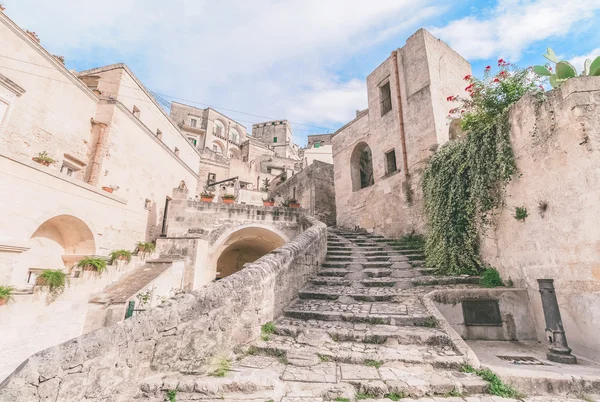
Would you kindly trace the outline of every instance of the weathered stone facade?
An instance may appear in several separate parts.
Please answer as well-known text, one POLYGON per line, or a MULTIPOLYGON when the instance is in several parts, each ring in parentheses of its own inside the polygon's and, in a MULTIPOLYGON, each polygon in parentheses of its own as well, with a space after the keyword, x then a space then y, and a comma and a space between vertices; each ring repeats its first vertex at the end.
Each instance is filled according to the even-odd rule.
POLYGON ((47 398, 58 401, 99 401, 109 399, 113 401, 131 401, 142 379, 154 371, 176 371, 188 373, 204 373, 214 357, 222 354, 228 356, 234 348, 258 340, 261 325, 280 315, 285 305, 291 301, 325 256, 327 236, 325 225, 308 216, 302 216, 300 223, 305 229, 301 234, 274 252, 269 253, 236 274, 191 293, 180 296, 147 312, 40 352, 31 357, 0 385, 0 401, 4 402, 41 400, 47 398))
POLYGON ((484 259, 498 269, 505 280, 511 279, 516 285, 527 288, 533 308, 538 339, 545 342, 545 325, 537 279, 554 279, 556 292, 569 345, 578 354, 600 361, 600 345, 598 339, 600 315, 600 216, 597 210, 600 203, 600 77, 583 77, 566 81, 559 89, 547 93, 548 99, 540 105, 534 97, 525 97, 514 106, 510 115, 512 145, 519 174, 507 186, 503 208, 499 211, 493 226, 482 239, 482 252, 484 259), (522 222, 514 218, 516 207, 526 207, 529 216, 522 222))
POLYGON ((329 226, 334 226, 336 222, 336 216, 335 193, 333 179, 333 165, 316 160, 312 164, 276 187, 270 191, 270 195, 275 198, 280 197, 284 199, 290 199, 295 198, 304 210, 329 226))
POLYGON ((338 224, 347 227, 358 227, 388 236, 397 236, 415 231, 421 233, 424 229, 420 183, 421 173, 425 162, 435 149, 449 139, 449 129, 445 118, 448 109, 446 99, 449 94, 463 93, 464 89, 463 77, 471 73, 470 64, 446 45, 421 28, 408 39, 405 46, 397 50, 367 77, 368 99, 368 110, 357 112, 357 117, 335 133, 332 139, 338 224), (372 164, 374 184, 365 188, 356 183, 357 169, 356 150, 366 144, 372 152, 372 164), (401 122, 404 130, 404 145, 401 137, 401 122), (396 67, 398 73, 399 83, 396 78, 396 67))

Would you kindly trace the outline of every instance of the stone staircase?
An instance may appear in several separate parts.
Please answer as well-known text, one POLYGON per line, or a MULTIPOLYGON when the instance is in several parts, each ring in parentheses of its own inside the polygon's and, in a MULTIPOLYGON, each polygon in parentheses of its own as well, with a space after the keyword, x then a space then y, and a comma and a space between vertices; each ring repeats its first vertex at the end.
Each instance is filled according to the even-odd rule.
POLYGON ((435 277, 430 269, 424 268, 424 257, 421 250, 398 246, 392 241, 369 234, 330 229, 328 236, 328 254, 319 271, 299 293, 299 297, 284 309, 284 314, 272 326, 264 327, 262 340, 238 355, 235 361, 215 362, 222 369, 213 376, 203 376, 162 373, 146 379, 137 398, 146 401, 163 401, 168 390, 177 390, 176 400, 291 402, 352 401, 359 399, 387 397, 394 401, 402 397, 418 398, 437 394, 437 402, 446 400, 443 396, 454 396, 453 401, 461 400, 460 395, 476 395, 485 393, 488 384, 475 375, 461 372, 459 368, 467 362, 454 345, 450 336, 438 328, 438 323, 422 302, 422 296, 437 286, 467 286, 479 279, 472 277, 435 277))

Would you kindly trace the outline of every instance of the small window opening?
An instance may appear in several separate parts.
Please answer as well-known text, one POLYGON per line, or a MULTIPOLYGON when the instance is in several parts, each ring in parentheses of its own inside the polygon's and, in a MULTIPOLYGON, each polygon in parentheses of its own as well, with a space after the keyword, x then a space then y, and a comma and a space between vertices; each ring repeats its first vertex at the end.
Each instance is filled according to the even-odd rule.
POLYGON ((160 140, 162 141, 162 136, 163 132, 162 134, 161 130, 157 129, 156 133, 156 137, 160 140))
POLYGON ((388 82, 380 87, 381 110, 381 116, 385 115, 387 113, 392 110, 391 95, 390 83, 388 82))
POLYGON ((191 143, 195 146, 197 145, 197 138, 193 137, 188 137, 188 139, 190 142, 191 143))
POLYGON ((191 127, 196 127, 197 123, 197 119, 191 119, 190 124, 191 127))
POLYGON ((278 138, 277 137, 273 137, 273 142, 276 143, 277 143, 278 138))
POLYGON ((392 150, 388 152, 385 154, 386 164, 386 174, 390 174, 396 171, 397 170, 396 159, 395 151, 393 148, 392 150))
POLYGON ((136 118, 140 118, 140 109, 136 106, 134 105, 132 110, 133 114, 136 118))
POLYGON ((150 210, 152 205, 152 201, 149 199, 145 199, 144 207, 146 210, 150 210))
POLYGON ((320 144, 321 143, 318 142, 314 143, 314 148, 320 148, 320 144))
POLYGON ((180 154, 179 148, 175 147, 174 152, 176 156, 179 156, 180 154))

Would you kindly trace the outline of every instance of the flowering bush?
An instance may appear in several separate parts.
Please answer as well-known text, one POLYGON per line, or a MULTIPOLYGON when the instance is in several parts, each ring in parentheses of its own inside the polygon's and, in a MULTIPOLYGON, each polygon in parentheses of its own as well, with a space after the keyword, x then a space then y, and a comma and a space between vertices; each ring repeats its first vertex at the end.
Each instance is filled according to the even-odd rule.
POLYGON ((479 235, 489 222, 490 213, 501 204, 503 189, 517 171, 510 143, 508 115, 509 108, 525 94, 532 93, 543 100, 544 90, 539 86, 538 77, 529 69, 518 69, 501 58, 498 62, 498 71, 494 74, 491 66, 486 66, 482 80, 470 75, 463 77, 466 82, 465 95, 449 95, 447 100, 455 106, 449 112, 449 119, 459 119, 465 135, 442 146, 430 160, 426 168, 422 182, 428 229, 428 234, 425 249, 428 266, 435 267, 441 274, 476 274, 485 268, 479 257, 479 235))

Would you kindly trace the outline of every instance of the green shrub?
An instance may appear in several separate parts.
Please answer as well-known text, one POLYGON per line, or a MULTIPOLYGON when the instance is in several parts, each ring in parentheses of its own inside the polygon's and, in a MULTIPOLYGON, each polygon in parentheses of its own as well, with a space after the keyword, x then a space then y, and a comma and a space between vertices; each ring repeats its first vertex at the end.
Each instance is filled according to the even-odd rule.
POLYGON ((132 253, 131 251, 122 249, 120 250, 116 250, 110 253, 110 257, 109 264, 113 264, 115 260, 126 260, 128 264, 131 261, 132 253))
POLYGON ((235 195, 231 194, 225 194, 220 197, 224 200, 230 200, 228 199, 235 200, 237 197, 235 195))
POLYGON ((405 235, 398 239, 395 243, 395 245, 413 248, 418 249, 422 249, 425 245, 426 239, 424 235, 420 234, 417 234, 413 233, 405 235))
POLYGON ((166 392, 165 401, 172 402, 176 402, 176 398, 177 392, 176 390, 169 390, 166 392))
POLYGON ((101 274, 107 270, 107 261, 103 258, 86 257, 78 262, 77 267, 80 267, 85 270, 91 270, 95 271, 99 274, 101 274))
POLYGON ((406 397, 404 393, 402 392, 392 392, 394 393, 386 394, 385 397, 393 401, 398 401, 406 397))
POLYGON ((457 103, 457 107, 450 110, 448 118, 460 119, 461 127, 465 133, 457 139, 444 144, 431 158, 426 166, 422 181, 427 227, 427 236, 425 250, 427 265, 437 269, 438 273, 449 275, 466 274, 476 274, 485 268, 479 256, 479 235, 489 226, 491 214, 501 204, 505 187, 517 172, 509 136, 510 128, 508 113, 511 106, 526 94, 530 93, 543 100, 544 92, 539 86, 539 81, 530 69, 518 69, 501 59, 497 61, 500 71, 493 75, 487 67, 483 79, 465 76, 467 96, 448 96, 447 101, 457 103))
POLYGON ((153 252, 156 248, 156 244, 153 242, 138 242, 137 244, 137 248, 139 252, 153 252))
POLYGON ((14 287, 10 286, 0 286, 0 301, 4 301, 7 303, 13 300, 14 287))
POLYGON ((499 272, 495 269, 491 267, 484 270, 482 274, 481 273, 480 285, 484 287, 489 288, 504 286, 504 284, 500 276, 499 272))
POLYGON ((513 387, 504 383, 496 374, 489 369, 485 368, 475 369, 469 365, 464 365, 461 369, 462 372, 470 373, 474 373, 489 383, 487 393, 505 398, 510 398, 522 400, 525 396, 525 395, 513 387))

